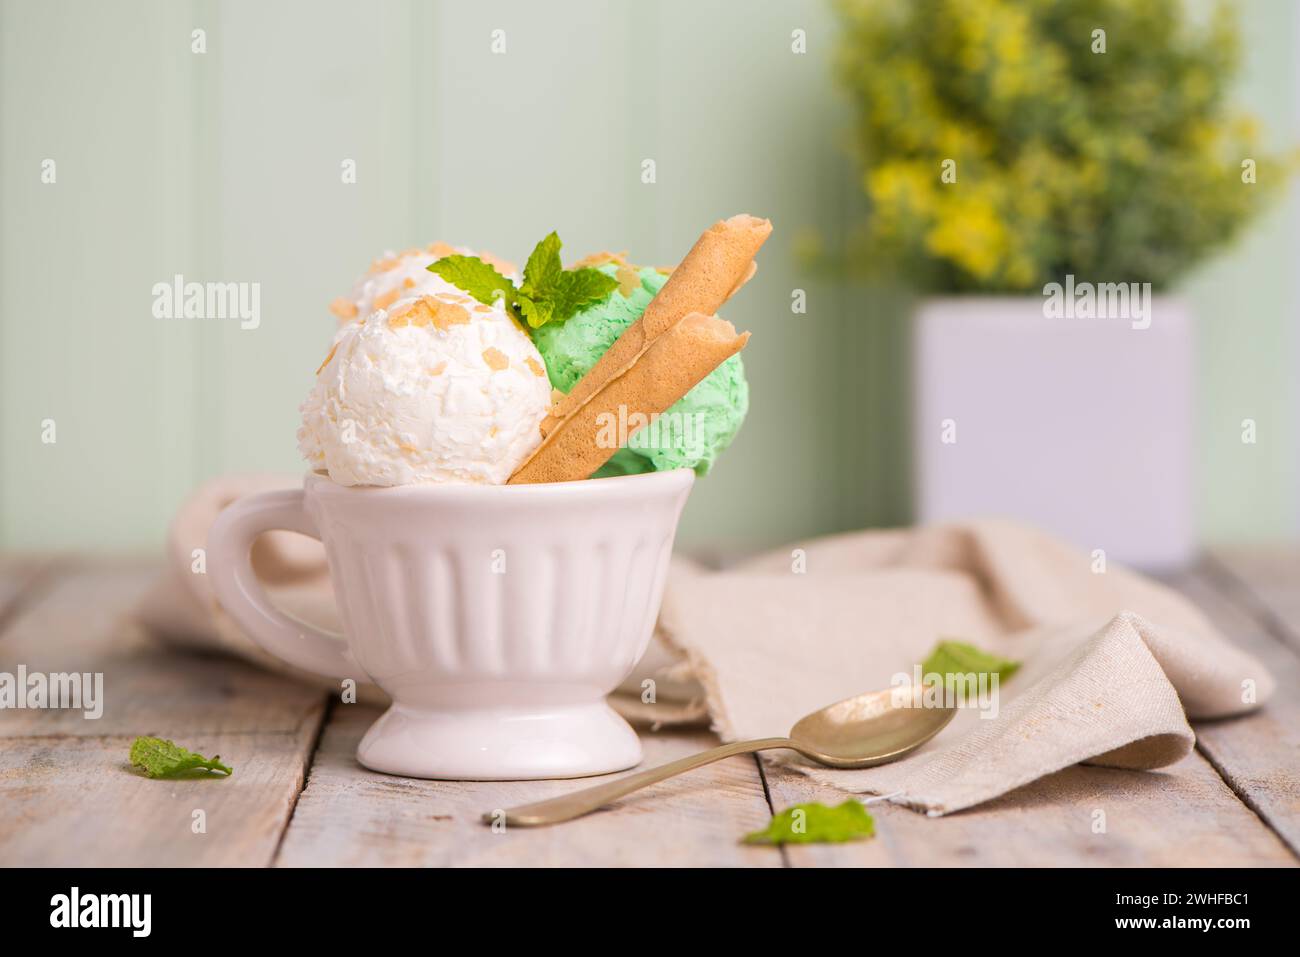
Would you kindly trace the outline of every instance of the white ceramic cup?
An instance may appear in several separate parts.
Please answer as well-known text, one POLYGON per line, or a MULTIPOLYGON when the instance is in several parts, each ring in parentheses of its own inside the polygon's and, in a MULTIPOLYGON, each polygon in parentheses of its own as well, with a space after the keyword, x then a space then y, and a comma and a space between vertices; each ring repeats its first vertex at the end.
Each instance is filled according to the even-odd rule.
POLYGON ((339 486, 320 474, 308 474, 302 488, 244 497, 222 512, 209 535, 208 567, 219 602, 262 648, 298 667, 337 679, 371 680, 390 695, 394 704, 368 731, 358 747, 358 761, 373 770, 416 777, 497 780, 592 775, 632 767, 642 758, 638 736, 603 700, 632 669, 647 647, 661 602, 676 525, 695 476, 688 469, 580 482, 507 486, 449 485, 382 488, 339 486), (253 570, 249 556, 256 536, 273 528, 295 531, 323 541, 345 637, 322 632, 273 607, 253 570))

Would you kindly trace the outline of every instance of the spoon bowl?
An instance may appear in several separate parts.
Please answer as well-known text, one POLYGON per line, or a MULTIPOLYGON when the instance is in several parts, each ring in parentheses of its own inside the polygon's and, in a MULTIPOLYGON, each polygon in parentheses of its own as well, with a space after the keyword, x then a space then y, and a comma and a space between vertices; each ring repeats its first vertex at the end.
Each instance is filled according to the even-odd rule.
POLYGON ((789 737, 800 753, 821 764, 832 767, 850 769, 871 767, 897 760, 928 741, 948 724, 957 711, 950 707, 925 707, 917 695, 910 694, 908 689, 889 689, 852 697, 813 712, 800 719, 791 729, 789 737))

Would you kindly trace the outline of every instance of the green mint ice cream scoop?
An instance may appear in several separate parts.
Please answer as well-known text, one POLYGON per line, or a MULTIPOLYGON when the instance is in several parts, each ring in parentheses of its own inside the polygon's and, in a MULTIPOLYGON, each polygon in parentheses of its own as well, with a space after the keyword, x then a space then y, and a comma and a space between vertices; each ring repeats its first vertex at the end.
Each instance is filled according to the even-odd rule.
MULTIPOLYGON (((740 354, 728 358, 665 412, 659 423, 636 432, 593 477, 603 477, 686 467, 705 475, 723 450, 728 447, 742 424, 748 408, 748 389, 740 354)), ((530 331, 543 358, 552 387, 567 394, 624 331, 639 318, 668 277, 651 267, 636 270, 637 282, 615 263, 608 263, 597 268, 626 282, 605 299, 562 322, 552 322, 530 331)))

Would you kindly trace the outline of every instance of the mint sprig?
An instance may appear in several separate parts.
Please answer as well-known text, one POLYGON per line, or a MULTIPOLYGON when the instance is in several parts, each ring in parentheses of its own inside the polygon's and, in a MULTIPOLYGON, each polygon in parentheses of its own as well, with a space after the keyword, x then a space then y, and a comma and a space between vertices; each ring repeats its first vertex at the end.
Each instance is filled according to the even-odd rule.
POLYGON ((840 805, 831 807, 818 803, 799 804, 785 810, 774 816, 767 828, 747 834, 743 839, 746 844, 821 843, 839 843, 869 838, 874 835, 874 821, 860 801, 851 798, 840 805))
POLYGON ((427 268, 447 281, 468 293, 482 303, 491 304, 501 297, 512 298, 516 292, 514 285, 489 264, 475 257, 462 255, 451 255, 438 260, 427 268))
POLYGON ((171 741, 154 737, 137 737, 130 748, 130 762, 151 778, 176 777, 187 772, 199 770, 224 772, 226 776, 233 774, 233 769, 221 763, 218 755, 210 759, 181 747, 171 741))
POLYGON ((997 674, 1000 681, 1010 678, 1020 667, 1021 663, 991 654, 969 643, 950 640, 940 640, 922 664, 923 675, 943 675, 945 686, 952 682, 954 676, 972 674, 997 674))
POLYGON ((431 264, 427 268, 482 303, 493 304, 501 299, 518 320, 535 329, 548 323, 565 321, 584 308, 602 300, 618 287, 618 280, 591 267, 565 270, 560 257, 561 241, 553 231, 536 245, 526 262, 522 283, 517 287, 489 264, 475 257, 459 255, 445 257, 431 264))

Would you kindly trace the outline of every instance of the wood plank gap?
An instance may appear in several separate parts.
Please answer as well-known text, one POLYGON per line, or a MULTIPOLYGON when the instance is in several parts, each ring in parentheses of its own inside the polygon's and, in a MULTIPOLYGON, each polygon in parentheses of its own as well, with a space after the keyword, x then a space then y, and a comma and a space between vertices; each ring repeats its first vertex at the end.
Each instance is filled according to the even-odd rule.
POLYGON ((1215 756, 1212 750, 1204 747, 1198 735, 1196 747, 1196 751, 1200 753, 1241 803, 1253 813, 1267 829, 1274 833, 1282 844, 1287 848, 1300 864, 1300 846, 1294 841, 1272 821, 1267 810, 1260 805, 1256 799, 1237 777, 1223 764, 1215 756))
MULTIPOLYGON (((0 746, 8 742, 66 744, 123 741, 131 742, 140 735, 130 732, 77 735, 76 734, 61 733, 51 734, 27 734, 8 736, 0 735, 0 746)), ((252 730, 237 731, 205 730, 196 729, 185 731, 189 737, 209 737, 265 739, 285 738, 292 739, 300 735, 301 729, 260 731, 252 730)))
POLYGON ((294 796, 277 840, 275 848, 266 866, 275 867, 279 860, 286 836, 297 812, 299 803, 309 784, 312 769, 315 764, 325 729, 336 706, 335 696, 331 694, 326 699, 325 706, 320 712, 317 719, 317 726, 308 752, 304 759, 301 783, 294 796))
MULTIPOLYGON (((1200 564, 1205 583, 1217 591, 1222 599, 1259 624, 1263 632, 1290 652, 1300 654, 1300 638, 1293 636, 1287 623, 1274 613, 1265 601, 1230 567, 1211 554, 1205 554, 1200 564)), ((1219 775, 1227 786, 1291 852, 1300 863, 1300 844, 1276 825, 1268 812, 1238 777, 1205 744, 1198 733, 1196 748, 1219 775)))
MULTIPOLYGON (((759 752, 755 752, 751 755, 757 768, 763 794, 773 818, 777 813, 772 797, 768 782, 765 768, 759 752)), ((780 844, 779 849, 783 867, 792 868, 793 864, 785 846, 780 844)))

